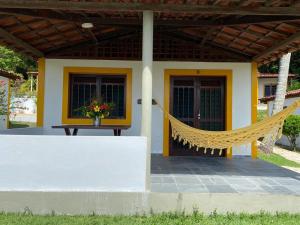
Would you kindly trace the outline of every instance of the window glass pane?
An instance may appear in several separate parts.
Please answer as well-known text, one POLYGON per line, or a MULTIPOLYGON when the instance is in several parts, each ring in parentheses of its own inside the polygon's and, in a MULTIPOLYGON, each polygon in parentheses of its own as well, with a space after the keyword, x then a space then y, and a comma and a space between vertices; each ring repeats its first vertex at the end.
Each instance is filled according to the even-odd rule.
POLYGON ((81 112, 78 110, 80 107, 89 105, 92 100, 92 99, 96 98, 96 79, 95 75, 94 77, 89 76, 81 77, 73 75, 71 78, 70 99, 70 104, 69 115, 72 117, 82 117, 81 112))
POLYGON ((275 95, 276 93, 276 88, 277 86, 276 85, 272 85, 272 91, 271 89, 272 95, 275 95))
POLYGON ((271 94, 270 90, 270 86, 269 85, 265 85, 265 96, 270 96, 271 94))
POLYGON ((126 80, 125 76, 112 76, 86 75, 81 75, 77 74, 75 75, 71 75, 70 80, 70 100, 69 117, 82 118, 83 116, 78 109, 83 106, 88 106, 93 99, 98 99, 102 98, 102 101, 108 103, 113 103, 114 107, 111 113, 110 118, 125 118, 125 90, 125 84, 126 80))
POLYGON ((111 103, 114 105, 113 112, 112 110, 110 118, 125 118, 125 78, 123 77, 114 77, 116 78, 110 77, 103 77, 101 81, 101 96, 104 102, 111 103))

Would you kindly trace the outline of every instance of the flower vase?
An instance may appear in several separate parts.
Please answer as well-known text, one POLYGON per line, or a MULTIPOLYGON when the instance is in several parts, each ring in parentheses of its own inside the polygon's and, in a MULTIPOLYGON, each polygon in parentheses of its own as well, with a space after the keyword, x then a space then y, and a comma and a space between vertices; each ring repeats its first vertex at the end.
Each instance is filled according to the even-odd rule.
POLYGON ((100 126, 101 124, 101 118, 99 117, 94 118, 94 119, 93 123, 94 121, 94 126, 100 126))

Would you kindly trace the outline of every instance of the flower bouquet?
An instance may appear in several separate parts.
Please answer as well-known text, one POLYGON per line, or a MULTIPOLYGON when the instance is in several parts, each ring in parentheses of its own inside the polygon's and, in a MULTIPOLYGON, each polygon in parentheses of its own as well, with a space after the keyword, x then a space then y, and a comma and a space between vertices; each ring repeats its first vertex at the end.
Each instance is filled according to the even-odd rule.
POLYGON ((101 119, 107 118, 109 116, 112 109, 112 104, 106 103, 102 103, 96 100, 93 100, 89 106, 84 106, 80 108, 81 113, 82 111, 83 116, 93 119, 93 123, 96 127, 97 126, 101 125, 101 119))

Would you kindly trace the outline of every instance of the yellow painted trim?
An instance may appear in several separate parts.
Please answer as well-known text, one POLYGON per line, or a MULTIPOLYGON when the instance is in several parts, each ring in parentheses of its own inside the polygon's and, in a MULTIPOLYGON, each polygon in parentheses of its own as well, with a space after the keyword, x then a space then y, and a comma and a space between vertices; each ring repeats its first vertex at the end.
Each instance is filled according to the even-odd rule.
MULTIPOLYGON (((258 70, 257 64, 256 62, 252 62, 251 69, 251 82, 252 92, 251 103, 252 109, 251 118, 252 124, 257 122, 257 115, 258 97, 258 80, 257 76, 258 70)), ((256 159, 258 154, 257 143, 258 142, 254 141, 251 146, 251 155, 253 159, 256 159)))
MULTIPOLYGON (((171 76, 202 76, 221 77, 225 77, 226 79, 226 130, 232 130, 232 70, 222 70, 202 69, 196 70, 198 69, 166 69, 164 72, 164 110, 169 113, 170 95, 170 80, 171 76)), ((163 155, 167 157, 169 154, 169 122, 167 117, 164 117, 164 125, 163 148, 163 155)), ((226 157, 231 159, 232 155, 232 150, 228 148, 226 157)))
POLYGON ((131 125, 132 109, 132 69, 128 68, 107 68, 85 67, 64 67, 63 87, 62 106, 62 124, 73 124, 92 125, 92 119, 80 119, 76 118, 76 119, 68 117, 69 101, 69 78, 70 73, 74 74, 78 73, 79 74, 90 74, 119 75, 121 74, 126 76, 126 119, 103 119, 101 124, 108 125, 131 125))
POLYGON ((8 80, 8 84, 7 82, 8 87, 7 102, 8 105, 7 106, 7 128, 10 128, 10 112, 11 96, 11 82, 9 78, 8 80))
POLYGON ((44 119, 44 98, 45 80, 45 58, 39 58, 38 61, 38 68, 37 87, 37 127, 43 127, 44 119))

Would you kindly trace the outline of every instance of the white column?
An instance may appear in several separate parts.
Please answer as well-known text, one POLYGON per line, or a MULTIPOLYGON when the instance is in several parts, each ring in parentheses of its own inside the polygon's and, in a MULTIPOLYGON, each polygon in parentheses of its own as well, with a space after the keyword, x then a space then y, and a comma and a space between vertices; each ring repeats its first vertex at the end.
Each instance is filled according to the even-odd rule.
POLYGON ((143 11, 143 42, 142 55, 143 59, 142 84, 142 113, 141 132, 141 136, 147 136, 147 144, 146 177, 146 189, 150 191, 151 159, 151 134, 152 128, 151 130, 152 118, 152 74, 153 52, 153 11, 143 11))

